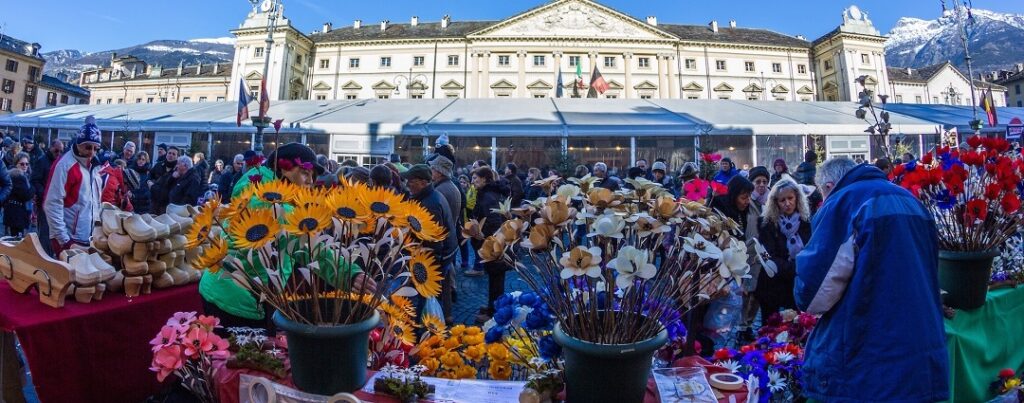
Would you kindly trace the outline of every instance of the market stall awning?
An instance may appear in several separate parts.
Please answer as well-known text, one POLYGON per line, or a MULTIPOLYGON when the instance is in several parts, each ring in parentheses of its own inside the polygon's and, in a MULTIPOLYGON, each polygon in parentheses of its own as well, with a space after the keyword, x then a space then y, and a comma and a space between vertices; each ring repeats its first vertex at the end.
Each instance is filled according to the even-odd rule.
POLYGON ((608 99, 551 99, 565 124, 569 137, 616 136, 694 136, 698 122, 665 109, 647 100, 616 100, 610 103, 608 99))
MULTIPOLYGON (((972 106, 954 105, 924 104, 889 104, 885 108, 892 112, 932 122, 947 130, 955 126, 960 133, 971 133, 974 131, 968 123, 975 118, 972 106)), ((996 109, 999 124, 993 127, 988 126, 987 118, 984 110, 979 107, 977 110, 978 118, 984 126, 982 133, 1005 133, 1007 124, 1014 116, 1024 121, 1024 108, 1016 107, 1002 107, 996 109)))
POLYGON ((427 135, 436 136, 447 133, 451 136, 492 136, 505 137, 510 136, 555 137, 563 135, 565 127, 551 99, 518 99, 505 98, 501 99, 457 99, 427 122, 427 135))

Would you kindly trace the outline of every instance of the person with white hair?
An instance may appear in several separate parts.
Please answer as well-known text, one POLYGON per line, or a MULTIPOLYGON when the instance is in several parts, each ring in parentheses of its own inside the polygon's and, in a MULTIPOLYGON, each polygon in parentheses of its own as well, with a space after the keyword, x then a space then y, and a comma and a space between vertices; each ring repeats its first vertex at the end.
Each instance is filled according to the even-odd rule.
POLYGON ((136 147, 135 142, 129 141, 124 144, 122 149, 122 153, 119 159, 123 159, 130 167, 134 161, 134 157, 136 153, 136 147))
POLYGON ((855 165, 850 159, 834 158, 817 167, 816 180, 825 200, 812 222, 812 236, 796 258, 795 303, 800 310, 822 316, 807 342, 802 381, 805 396, 816 401, 863 401, 869 390, 871 402, 922 402, 943 401, 949 398, 949 368, 937 274, 938 256, 937 230, 933 218, 918 199, 908 191, 890 182, 883 172, 870 164, 855 165))
POLYGON ((608 168, 606 164, 602 162, 594 163, 593 170, 593 176, 597 177, 602 180, 596 186, 613 191, 617 191, 621 188, 622 184, 621 180, 619 178, 608 175, 608 168))
POLYGON ((203 196, 204 190, 202 178, 202 169, 194 165, 194 159, 187 156, 181 156, 178 159, 175 169, 170 176, 175 186, 169 188, 168 198, 171 204, 184 205, 197 205, 199 199, 203 196))
POLYGON ((218 185, 219 192, 223 203, 230 203, 232 191, 245 169, 245 158, 243 154, 237 154, 233 157, 231 166, 225 168, 225 171, 220 178, 218 185))
MULTIPOLYGON (((770 257, 770 263, 766 262, 766 266, 759 277, 755 294, 760 306, 762 314, 765 318, 781 309, 796 309, 793 292, 796 269, 795 258, 811 238, 810 210, 805 192, 789 175, 783 175, 767 194, 759 225, 759 240, 770 257)), ((763 176, 758 178, 768 180, 763 176)))

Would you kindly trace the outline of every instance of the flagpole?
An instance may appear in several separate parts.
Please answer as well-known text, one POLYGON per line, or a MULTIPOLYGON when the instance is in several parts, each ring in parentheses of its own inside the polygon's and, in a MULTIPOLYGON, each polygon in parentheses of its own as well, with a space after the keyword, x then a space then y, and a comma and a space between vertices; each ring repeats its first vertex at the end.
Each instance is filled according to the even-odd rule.
MULTIPOLYGON (((264 59, 263 74, 261 82, 261 97, 265 94, 269 98, 269 90, 265 89, 269 72, 270 62, 272 49, 274 42, 273 35, 276 28, 277 19, 280 8, 280 0, 273 0, 273 6, 268 14, 266 47, 264 51, 264 59)), ((264 108, 260 107, 258 116, 252 118, 253 125, 257 130, 254 138, 253 151, 262 156, 264 148, 264 131, 269 125, 271 117, 267 116, 264 108)), ((261 98, 259 101, 261 107, 263 101, 261 98)))
POLYGON ((966 25, 960 14, 961 8, 963 8, 968 16, 964 18, 970 17, 970 10, 959 0, 953 0, 954 11, 959 30, 960 36, 965 53, 965 60, 968 70, 968 79, 971 90, 972 110, 973 120, 969 123, 971 128, 976 134, 980 134, 981 128, 981 123, 978 117, 977 108, 976 88, 974 84, 973 76, 972 59, 969 50, 969 39, 967 33, 966 25))

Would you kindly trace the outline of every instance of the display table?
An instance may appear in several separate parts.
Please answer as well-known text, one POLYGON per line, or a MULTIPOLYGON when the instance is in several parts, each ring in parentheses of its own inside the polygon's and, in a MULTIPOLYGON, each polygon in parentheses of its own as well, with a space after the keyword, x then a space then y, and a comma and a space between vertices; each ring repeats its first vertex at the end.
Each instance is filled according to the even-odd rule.
POLYGON ((949 356, 951 391, 951 402, 978 402, 987 401, 991 397, 988 387, 994 381, 1002 368, 1010 368, 1019 371, 1024 368, 1024 350, 1019 337, 1024 333, 1024 287, 1019 288, 994 290, 988 293, 986 304, 978 309, 969 311, 957 310, 953 320, 945 320, 945 329, 949 356))
POLYGON ((149 342, 172 315, 180 311, 201 311, 201 300, 195 284, 162 290, 130 299, 120 293, 107 293, 101 301, 83 304, 70 300, 61 308, 52 308, 41 303, 34 291, 24 294, 14 293, 6 282, 0 281, 0 329, 16 334, 22 345, 40 401, 44 403, 65 402, 139 402, 162 389, 154 374, 148 370, 152 357, 149 342))

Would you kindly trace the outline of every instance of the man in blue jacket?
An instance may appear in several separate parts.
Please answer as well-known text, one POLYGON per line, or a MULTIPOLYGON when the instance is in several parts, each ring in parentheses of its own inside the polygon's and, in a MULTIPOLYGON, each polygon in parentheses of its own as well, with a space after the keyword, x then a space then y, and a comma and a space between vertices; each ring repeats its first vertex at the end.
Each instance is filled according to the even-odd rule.
POLYGON ((934 222, 921 203, 905 190, 890 183, 880 170, 868 164, 857 165, 849 159, 831 159, 817 169, 817 183, 826 199, 813 221, 812 237, 797 258, 797 274, 794 293, 800 310, 823 315, 807 343, 803 377, 806 395, 813 400, 832 402, 927 402, 946 400, 949 396, 948 365, 937 273, 937 234, 934 222))

